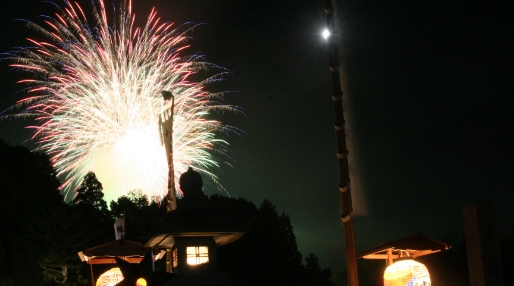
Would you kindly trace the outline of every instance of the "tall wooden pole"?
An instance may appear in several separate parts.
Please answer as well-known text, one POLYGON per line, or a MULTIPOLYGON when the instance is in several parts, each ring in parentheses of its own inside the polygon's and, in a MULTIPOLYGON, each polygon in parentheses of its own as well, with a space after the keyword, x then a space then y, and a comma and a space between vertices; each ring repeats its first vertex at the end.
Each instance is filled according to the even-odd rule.
MULTIPOLYGON (((173 133, 174 99, 173 95, 168 91, 163 91, 162 94, 165 104, 171 100, 171 107, 159 116, 159 122, 161 137, 162 142, 165 146, 167 156, 168 168, 168 175, 167 212, 169 213, 177 208, 176 194, 175 190, 174 171, 173 144, 173 133)), ((166 272, 171 273, 172 271, 172 263, 171 265, 172 258, 171 249, 167 248, 166 251, 166 272)))
POLYGON ((332 97, 334 104, 335 125, 337 149, 337 154, 339 170, 339 187, 341 192, 342 210, 341 218, 344 225, 345 242, 348 282, 349 286, 359 286, 354 234, 353 217, 353 212, 350 183, 348 157, 345 129, 345 124, 343 112, 343 94, 340 83, 339 62, 337 45, 334 33, 334 10, 331 0, 325 0, 325 7, 327 27, 330 34, 328 38, 328 46, 330 63, 329 66, 331 72, 332 84, 332 97))

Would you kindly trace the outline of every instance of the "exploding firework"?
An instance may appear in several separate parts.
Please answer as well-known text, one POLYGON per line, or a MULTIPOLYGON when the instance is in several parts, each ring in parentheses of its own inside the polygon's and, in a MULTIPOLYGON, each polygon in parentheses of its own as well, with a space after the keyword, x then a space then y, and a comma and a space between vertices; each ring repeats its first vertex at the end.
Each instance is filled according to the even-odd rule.
POLYGON ((217 178, 210 170, 220 167, 213 154, 217 152, 224 154, 227 143, 218 135, 238 131, 209 117, 214 111, 238 110, 233 106, 220 103, 223 93, 210 93, 204 89, 207 84, 223 79, 224 71, 214 65, 203 62, 199 55, 183 56, 191 26, 174 28, 173 23, 160 21, 155 10, 151 11, 145 26, 136 27, 130 3, 123 3, 115 14, 116 22, 110 26, 103 0, 99 0, 91 13, 93 21, 89 21, 83 9, 76 3, 68 2, 53 16, 44 17, 44 27, 28 21, 28 26, 40 32, 46 41, 29 39, 33 47, 21 49, 6 56, 13 62, 12 67, 30 74, 29 78, 18 82, 28 85, 27 92, 28 96, 18 102, 16 107, 23 108, 21 112, 2 117, 34 117, 38 123, 31 127, 40 149, 50 155, 52 162, 58 173, 66 178, 61 188, 68 196, 87 171, 94 171, 103 184, 107 199, 114 199, 132 189, 140 189, 151 197, 162 197, 167 191, 167 166, 165 150, 161 143, 158 121, 161 113, 171 108, 170 103, 162 101, 161 91, 170 91, 174 97, 174 129, 173 138, 175 179, 190 166, 194 166, 217 183, 217 178), (200 81, 191 81, 191 76, 205 69, 221 71, 200 81))

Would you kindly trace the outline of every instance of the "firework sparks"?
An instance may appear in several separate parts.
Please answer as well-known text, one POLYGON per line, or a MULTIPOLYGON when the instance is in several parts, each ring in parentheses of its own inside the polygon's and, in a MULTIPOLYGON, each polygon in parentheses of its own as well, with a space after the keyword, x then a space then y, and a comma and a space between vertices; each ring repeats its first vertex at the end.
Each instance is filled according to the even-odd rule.
POLYGON ((82 8, 76 3, 68 2, 52 17, 45 17, 46 28, 29 21, 28 25, 46 37, 46 41, 28 39, 35 47, 22 49, 7 56, 13 63, 11 67, 30 73, 30 78, 18 82, 28 84, 27 97, 18 102, 17 107, 23 107, 23 112, 4 116, 22 117, 29 116, 36 118, 38 125, 28 127, 34 129, 33 139, 37 140, 40 149, 49 154, 58 173, 67 177, 62 186, 67 195, 71 194, 78 181, 89 171, 94 171, 103 184, 107 199, 114 199, 132 189, 141 189, 150 197, 166 195, 167 187, 167 167, 165 149, 161 143, 158 125, 159 114, 171 107, 162 104, 161 90, 171 91, 175 99, 174 118, 174 162, 176 178, 190 166, 194 166, 217 182, 216 176, 209 170, 220 166, 211 153, 216 152, 224 153, 227 142, 217 137, 220 133, 235 132, 235 128, 207 118, 212 111, 237 110, 234 106, 219 103, 222 94, 206 92, 205 85, 222 78, 223 72, 194 83, 190 78, 201 69, 218 67, 202 61, 198 55, 182 56, 190 28, 174 28, 172 23, 162 22, 154 9, 150 12, 145 27, 135 27, 135 16, 131 11, 131 4, 122 4, 116 15, 117 23, 110 27, 103 0, 99 0, 92 13, 95 25, 91 27, 82 8))

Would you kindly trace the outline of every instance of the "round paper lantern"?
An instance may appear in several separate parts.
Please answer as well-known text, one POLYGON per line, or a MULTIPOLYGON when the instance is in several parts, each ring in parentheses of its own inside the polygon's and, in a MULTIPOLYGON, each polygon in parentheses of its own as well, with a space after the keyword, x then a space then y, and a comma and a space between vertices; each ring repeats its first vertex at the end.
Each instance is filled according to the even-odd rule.
POLYGON ((116 267, 109 270, 100 275, 98 279, 97 278, 96 286, 114 286, 118 283, 124 279, 122 273, 119 268, 116 267))
POLYGON ((430 276, 428 270, 424 264, 415 261, 411 259, 406 259, 398 261, 387 267, 384 273, 384 286, 430 286, 431 284, 430 276))

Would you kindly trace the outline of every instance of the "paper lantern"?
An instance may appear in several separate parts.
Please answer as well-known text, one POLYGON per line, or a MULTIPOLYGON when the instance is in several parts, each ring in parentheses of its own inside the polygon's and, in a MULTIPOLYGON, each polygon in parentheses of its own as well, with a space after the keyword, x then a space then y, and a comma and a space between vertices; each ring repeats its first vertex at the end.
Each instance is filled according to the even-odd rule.
POLYGON ((109 270, 100 275, 98 279, 97 278, 96 286, 114 286, 118 283, 124 279, 122 273, 120 269, 116 267, 109 270))
POLYGON ((430 276, 428 270, 424 264, 415 261, 411 259, 406 259, 398 261, 387 267, 384 273, 384 286, 430 286, 431 284, 430 276))

